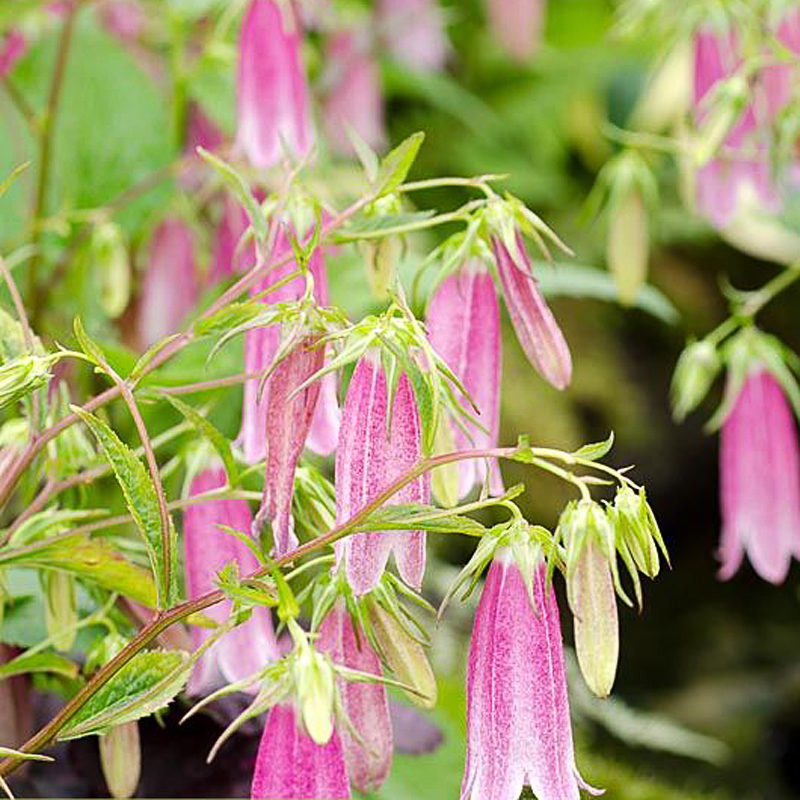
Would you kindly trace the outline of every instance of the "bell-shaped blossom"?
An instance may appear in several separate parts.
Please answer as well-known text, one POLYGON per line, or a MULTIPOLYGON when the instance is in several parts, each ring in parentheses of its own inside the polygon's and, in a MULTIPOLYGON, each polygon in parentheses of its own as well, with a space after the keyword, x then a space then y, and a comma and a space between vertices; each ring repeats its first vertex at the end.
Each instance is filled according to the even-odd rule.
MULTIPOLYGON (((386 378, 378 354, 368 351, 359 361, 353 373, 343 411, 335 473, 337 523, 343 523, 375 499, 398 477, 421 458, 421 426, 411 385, 405 373, 399 379, 392 408, 391 427, 387 436, 388 391, 386 378)), ((385 569, 389 556, 393 552, 401 577, 412 586, 420 588, 425 568, 425 531, 378 531, 353 534, 336 543, 337 562, 345 561, 348 581, 354 592, 360 596, 376 586, 385 569)), ((394 495, 390 503, 426 503, 430 497, 428 476, 420 476, 394 495)))
POLYGON ((273 706, 267 716, 259 747, 251 789, 251 798, 262 800, 284 798, 288 800, 315 800, 319 798, 351 798, 341 741, 336 730, 325 745, 316 744, 307 733, 299 727, 298 716, 292 704, 282 703, 273 706))
POLYGON ((510 57, 521 62, 527 61, 537 49, 543 34, 546 11, 546 0, 487 0, 488 17, 492 33, 495 39, 510 57))
MULTIPOLYGON (((469 262, 457 273, 444 279, 435 290, 428 305, 426 318, 430 341, 434 348, 461 382, 478 410, 477 416, 466 397, 461 399, 462 405, 478 419, 479 424, 463 420, 463 427, 454 424, 453 433, 456 450, 496 448, 498 442, 501 359, 499 308, 491 276, 478 259, 469 262)), ((487 460, 466 460, 459 463, 459 497, 466 495, 475 484, 485 481, 487 460)), ((503 486, 496 459, 490 461, 490 487, 493 494, 503 493, 503 486)))
MULTIPOLYGON (((31 696, 30 679, 29 675, 17 675, 0 680, 0 745, 17 749, 27 740, 33 731, 33 704, 31 696)), ((20 653, 5 643, 0 642, 0 666, 4 665, 20 653)))
POLYGON ((282 556, 298 545, 291 510, 295 471, 307 438, 316 407, 320 389, 320 381, 314 381, 293 396, 294 391, 324 366, 324 349, 316 346, 316 337, 309 336, 300 340, 281 360, 267 379, 263 391, 263 402, 265 409, 265 480, 262 504, 256 520, 255 530, 259 531, 264 521, 271 523, 275 556, 282 556))
MULTIPOLYGON (((330 455, 335 448, 338 438, 340 414, 337 397, 336 375, 330 374, 319 380, 319 396, 306 443, 309 448, 320 455, 330 455)), ((252 378, 245 382, 242 415, 242 427, 239 437, 245 460, 254 463, 264 458, 266 451, 266 432, 265 421, 267 410, 266 400, 263 394, 259 397, 259 378, 252 378)), ((245 371, 249 374, 262 373, 272 365, 280 343, 280 325, 272 325, 248 331, 245 335, 245 371)), ((317 302, 323 306, 328 304, 327 276, 321 248, 316 248, 308 265, 314 281, 314 292, 317 302)), ((289 302, 300 298, 305 289, 305 280, 299 276, 263 297, 263 303, 289 302)), ((256 295, 298 270, 294 259, 272 270, 252 291, 256 295)), ((286 232, 279 228, 270 259, 278 261, 292 251, 286 232)))
MULTIPOLYGON (((774 118, 792 99, 792 81, 796 80, 797 64, 787 63, 769 64, 762 72, 762 78, 765 88, 769 114, 774 118)), ((796 56, 800 56, 800 6, 789 11, 779 23, 775 37, 778 42, 796 56)))
POLYGON ((380 149, 386 141, 383 113, 383 99, 378 67, 370 51, 370 43, 366 35, 366 30, 342 32, 329 39, 326 48, 327 74, 328 87, 324 102, 323 114, 325 134, 332 148, 342 155, 353 155, 353 146, 348 132, 352 128, 372 149, 380 149))
POLYGON ((20 60, 27 50, 27 42, 25 36, 16 29, 10 29, 0 36, 0 78, 4 77, 11 71, 18 60, 20 60))
POLYGON ((517 800, 525 783, 529 785, 538 800, 579 800, 579 787, 592 791, 580 777, 575 762, 558 608, 553 589, 546 586, 545 569, 543 563, 535 572, 533 582, 534 607, 524 580, 508 549, 500 549, 491 565, 475 616, 470 645, 467 680, 467 756, 461 796, 463 800, 517 800))
MULTIPOLYGON (((218 498, 189 505, 184 512, 183 524, 187 595, 192 598, 214 589, 216 575, 226 563, 237 562, 240 576, 252 573, 260 566, 253 552, 234 535, 221 529, 220 524, 249 534, 252 518, 248 503, 242 499, 218 498)), ((269 609, 257 606, 247 620, 226 634, 202 656, 196 665, 188 687, 190 694, 200 694, 215 688, 222 679, 232 682, 248 677, 279 656, 269 609)), ((222 468, 215 466, 198 473, 190 484, 189 497, 225 486, 225 474, 222 468)), ((204 613, 219 623, 228 619, 232 604, 227 600, 207 609, 204 613)), ((196 649, 211 635, 209 630, 194 625, 192 629, 193 643, 196 649)))
POLYGON ((226 194, 222 199, 220 216, 215 229, 210 280, 215 283, 231 275, 248 272, 256 263, 255 245, 251 242, 244 243, 242 239, 249 225, 247 214, 240 204, 230 195, 226 194))
POLYGON ((138 331, 140 346, 146 348, 163 338, 180 330, 180 326, 194 307, 199 295, 199 286, 197 276, 192 233, 188 225, 177 216, 168 216, 158 226, 152 236, 148 250, 148 259, 140 291, 138 311, 138 331))
POLYGON ((190 154, 195 153, 198 146, 210 151, 218 149, 224 144, 225 138, 221 130, 210 118, 199 104, 191 101, 187 108, 185 151, 190 154))
POLYGON ((531 263, 521 236, 516 233, 516 253, 511 252, 499 236, 493 236, 492 241, 498 273, 503 290, 505 303, 519 342, 530 362, 545 379, 558 389, 563 389, 571 382, 572 364, 570 351, 559 326, 541 293, 532 272, 531 263))
POLYGON ((720 444, 720 487, 722 522, 722 534, 719 555, 722 564, 720 576, 726 580, 736 573, 746 552, 753 567, 762 578, 775 584, 781 583, 786 577, 792 556, 800 556, 800 461, 795 420, 782 388, 769 372, 757 369, 749 374, 722 426, 720 444))
MULTIPOLYGON (((384 684, 348 681, 338 677, 337 682, 344 712, 361 740, 356 739, 344 726, 341 736, 348 776, 353 787, 362 792, 376 792, 386 779, 392 762, 393 736, 386 691, 384 684)), ((333 663, 380 677, 382 673, 380 660, 369 644, 363 631, 356 637, 350 617, 341 601, 332 608, 321 625, 317 642, 318 649, 327 653, 333 663)))
POLYGON ((393 58, 397 61, 415 70, 439 70, 444 66, 449 50, 449 44, 444 28, 444 18, 437 0, 379 0, 377 12, 379 23, 393 58))
POLYGON ((241 31, 237 91, 238 118, 237 143, 254 166, 263 168, 274 165, 287 150, 297 158, 305 156, 312 146, 312 135, 307 82, 301 59, 302 37, 290 5, 272 0, 251 0, 243 21, 241 31))

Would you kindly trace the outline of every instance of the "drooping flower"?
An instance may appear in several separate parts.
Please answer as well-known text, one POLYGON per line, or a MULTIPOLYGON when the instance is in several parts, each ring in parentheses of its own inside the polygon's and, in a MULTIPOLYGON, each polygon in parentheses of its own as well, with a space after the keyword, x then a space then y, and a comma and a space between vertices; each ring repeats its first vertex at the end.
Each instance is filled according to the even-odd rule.
MULTIPOLYGON (((426 319, 430 340, 434 348, 461 382, 479 411, 478 424, 463 420, 464 429, 457 425, 452 426, 456 450, 496 448, 498 440, 501 358, 499 308, 491 276, 479 261, 471 260, 457 273, 444 279, 433 293, 427 309, 426 319)), ((459 463, 459 496, 463 497, 477 484, 482 484, 486 477, 487 460, 466 460, 459 463)), ((496 459, 489 463, 491 492, 495 494, 503 493, 502 481, 496 459)), ((461 398, 462 404, 474 414, 466 398, 461 398)))
MULTIPOLYGON (((184 512, 184 542, 187 594, 192 598, 214 589, 216 574, 227 562, 237 562, 240 575, 248 575, 259 567, 258 560, 246 545, 230 533, 219 528, 220 524, 249 534, 252 519, 248 503, 242 499, 218 498, 189 505, 184 512)), ((200 694, 214 688, 221 678, 229 682, 240 680, 256 672, 279 655, 269 610, 263 607, 255 607, 250 618, 223 636, 197 663, 189 683, 189 693, 200 694)), ((215 465, 198 473, 191 483, 189 493, 190 497, 225 486, 225 472, 215 465)), ((228 600, 207 609, 206 614, 219 623, 227 619, 231 611, 231 604, 228 600)), ((192 634, 194 648, 201 646, 211 634, 209 630, 193 625, 192 634)))
POLYGON ((746 552, 755 571, 767 581, 778 584, 786 578, 792 556, 800 556, 800 464, 796 427, 792 412, 781 387, 770 373, 762 369, 753 369, 747 378, 722 426, 720 444, 720 483, 722 522, 722 534, 719 556, 722 563, 720 578, 729 579, 736 573, 746 552))
MULTIPOLYGON (((380 683, 355 682, 336 678, 344 712, 361 740, 360 742, 344 727, 341 736, 347 771, 351 784, 361 792, 377 791, 386 779, 391 765, 393 745, 392 729, 385 686, 380 683)), ((317 647, 327 653, 333 663, 378 676, 382 674, 380 660, 370 646, 362 630, 357 637, 346 609, 340 601, 332 608, 321 625, 317 647)))
POLYGON ((215 230, 210 281, 214 283, 236 273, 244 273, 250 270, 256 263, 255 245, 251 242, 243 243, 242 238, 249 224, 246 212, 238 202, 227 193, 222 200, 220 217, 215 230))
MULTIPOLYGON (((336 523, 344 522, 373 500, 397 477, 413 465, 421 456, 421 427, 411 384, 405 374, 400 377, 392 406, 391 429, 387 435, 388 391, 386 378, 377 353, 368 351, 356 365, 345 402, 336 459, 336 523)), ((379 531, 353 534, 336 543, 337 562, 345 561, 349 584, 357 595, 364 594, 376 586, 393 551, 401 577, 412 586, 420 588, 425 566, 425 531, 379 531)), ((427 476, 421 476, 394 495, 393 503, 428 502, 429 488, 427 476)))
MULTIPOLYGON (((774 118, 792 99, 792 81, 796 79, 797 65, 790 63, 780 63, 767 65, 762 72, 762 79, 764 84, 770 117, 774 118)), ((779 23, 775 37, 780 44, 796 55, 800 57, 800 7, 789 11, 779 23)))
POLYGON ((492 235, 492 242, 497 268, 503 291, 506 306, 520 344, 531 363, 543 377, 558 389, 563 389, 570 383, 572 368, 570 351, 559 326, 541 294, 533 274, 530 260, 521 235, 516 232, 516 253, 512 253, 498 235, 492 235))
POLYGON ((450 47, 445 31, 443 15, 437 0, 380 0, 377 11, 379 23, 393 58, 414 70, 439 70, 444 66, 450 47))
POLYGON ((378 68, 372 56, 366 30, 354 30, 337 34, 328 40, 326 50, 328 90, 325 97, 323 114, 326 137, 333 149, 343 155, 352 155, 353 147, 348 131, 350 127, 373 149, 380 149, 386 141, 383 113, 383 99, 378 68))
POLYGON ((318 798, 347 798, 351 796, 340 737, 335 729, 327 745, 316 744, 307 733, 299 728, 296 711, 291 704, 281 703, 273 706, 268 714, 259 747, 251 790, 251 798, 257 799, 285 798, 289 800, 314 800, 318 798))
POLYGON ((579 800, 579 787, 595 792, 580 777, 575 762, 558 609, 553 588, 547 588, 544 564, 538 566, 533 579, 534 610, 526 584, 508 549, 497 550, 489 571, 475 618, 470 645, 467 681, 467 757, 461 800, 516 800, 525 784, 530 786, 538 800, 579 800))
POLYGON ((316 337, 308 336, 300 340, 278 364, 265 383, 262 400, 265 408, 265 480, 262 504, 256 519, 255 530, 259 530, 265 520, 271 523, 275 556, 282 556, 298 545, 291 508, 296 467, 309 433, 320 390, 320 381, 314 381, 293 396, 294 391, 324 366, 324 349, 316 346, 316 337))
POLYGON ((138 332, 140 344, 143 348, 148 347, 164 337, 176 332, 196 303, 199 293, 194 254, 194 246, 191 231, 186 223, 176 216, 168 216, 157 227, 152 237, 148 251, 148 261, 140 292, 138 312, 138 332))
MULTIPOLYGON (((33 731, 33 705, 31 697, 30 679, 29 675, 18 675, 0 680, 0 743, 7 747, 18 748, 27 740, 33 731)), ((7 644, 0 642, 0 665, 4 665, 20 654, 7 644)))
MULTIPOLYGON (((337 399, 336 375, 330 374, 319 380, 319 396, 306 443, 309 448, 320 455, 329 455, 335 449, 338 438, 340 412, 337 399)), ((259 378, 252 378, 245 382, 242 415, 242 425, 239 437, 245 460, 254 463, 264 458, 266 451, 266 431, 265 424, 267 405, 263 395, 259 398, 259 378)), ((249 374, 262 373, 271 366, 279 347, 281 334, 279 324, 249 330, 245 335, 245 371, 249 374)), ((310 259, 309 268, 314 280, 314 296, 322 307, 328 304, 327 276, 321 248, 316 248, 310 259)), ((262 300, 267 304, 298 300, 306 287, 302 277, 298 277, 266 295, 262 300)), ((285 264, 272 270, 251 292, 258 294, 297 270, 296 261, 290 260, 285 264)), ((286 232, 279 228, 272 251, 271 259, 278 261, 292 251, 286 232)))
POLYGON ((526 61, 535 53, 542 36, 546 11, 546 0, 489 0, 487 8, 490 26, 494 37, 508 55, 520 62, 526 61))
POLYGON ((262 168, 274 165, 287 150, 299 159, 307 154, 312 144, 308 89, 301 58, 301 34, 289 4, 279 4, 273 0, 251 0, 242 24, 237 89, 238 123, 237 142, 253 165, 262 168))

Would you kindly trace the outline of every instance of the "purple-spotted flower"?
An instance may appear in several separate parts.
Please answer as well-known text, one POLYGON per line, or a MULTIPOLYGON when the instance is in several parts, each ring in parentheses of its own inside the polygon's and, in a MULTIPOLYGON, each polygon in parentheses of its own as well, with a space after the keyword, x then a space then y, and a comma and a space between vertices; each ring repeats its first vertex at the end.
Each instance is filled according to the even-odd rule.
POLYGON ((462 800, 516 800, 525 784, 529 785, 538 800, 578 800, 580 787, 596 793, 580 777, 575 762, 558 608, 553 590, 546 585, 544 563, 537 566, 533 578, 533 606, 529 589, 508 548, 501 548, 495 554, 475 617, 470 646, 467 680, 467 757, 461 795, 462 800))
MULTIPOLYGON (((319 381, 319 396, 306 443, 309 448, 320 455, 330 455, 335 448, 338 440, 340 414, 337 397, 336 375, 328 374, 319 381)), ((252 378, 245 382, 242 415, 242 425, 239 437, 245 460, 254 463, 264 458, 266 453, 266 422, 267 404, 263 392, 259 399, 259 378, 252 378)), ((262 373, 271 366, 279 348, 281 335, 280 326, 275 324, 246 332, 244 345, 245 371, 249 374, 262 373)), ((309 266, 314 282, 314 295, 321 307, 328 304, 327 276, 321 250, 317 247, 310 258, 309 266)), ((264 297, 264 303, 290 302, 300 298, 305 289, 304 279, 299 276, 264 297)), ((252 288, 253 294, 263 291, 297 270, 296 261, 290 260, 285 264, 272 270, 261 283, 252 288)), ((278 261, 292 251, 285 231, 279 227, 272 251, 271 259, 278 261)))
POLYGON ((546 7, 546 0, 488 0, 487 7, 489 22, 493 36, 510 57, 520 62, 527 61, 536 50, 541 39, 544 26, 546 7))
MULTIPOLYGON (((348 776, 353 787, 362 792, 377 791, 386 779, 391 765, 393 746, 392 729, 385 687, 380 683, 356 682, 337 678, 338 689, 344 712, 361 741, 344 728, 341 735, 348 776)), ((363 630, 356 636, 350 617, 343 603, 339 601, 329 612, 321 626, 317 646, 320 651, 327 653, 333 664, 379 676, 382 674, 380 660, 369 644, 363 630)))
POLYGON ((291 703, 280 703, 272 706, 267 716, 259 747, 251 789, 251 799, 284 798, 288 800, 314 800, 318 798, 347 798, 351 797, 340 736, 335 730, 326 745, 317 744, 299 725, 298 714, 291 703))
POLYGON ((521 235, 517 232, 515 236, 515 246, 511 249, 501 236, 494 234, 492 240, 495 259, 507 309, 519 341, 530 362, 545 379, 558 389, 563 389, 571 382, 572 364, 570 351, 559 326, 543 297, 532 272, 532 266, 521 235))
POLYGON ((769 372, 756 368, 750 372, 722 426, 720 445, 720 483, 722 522, 722 535, 719 556, 722 563, 720 576, 726 580, 736 573, 746 552, 753 567, 762 578, 777 585, 786 578, 792 556, 800 556, 800 461, 795 420, 781 386, 769 372))
POLYGON ((353 147, 348 131, 351 127, 373 150, 382 147, 386 139, 383 114, 383 99, 378 68, 370 50, 370 41, 366 35, 367 31, 363 29, 339 33, 328 40, 326 48, 327 76, 328 87, 324 102, 323 114, 326 137, 332 148, 341 155, 352 155, 353 147))
POLYGON ((310 151, 313 138, 311 126, 307 81, 301 59, 301 33, 290 5, 272 0, 251 0, 241 27, 237 93, 238 117, 237 143, 254 166, 262 168, 274 165, 288 149, 293 156, 301 159, 310 151))
POLYGON ((437 0, 379 0, 377 11, 379 24, 384 35, 393 58, 399 62, 415 70, 439 70, 444 66, 450 47, 444 28, 443 14, 437 0))
POLYGON ((168 216, 158 226, 152 236, 148 250, 148 261, 140 291, 138 311, 138 333, 140 345, 144 348, 177 331, 196 303, 199 293, 192 233, 188 225, 177 216, 168 216))
MULTIPOLYGON (((335 473, 337 523, 344 522, 376 498, 391 482, 419 460, 422 450, 421 426, 412 388, 406 374, 400 376, 394 398, 391 417, 391 429, 387 432, 389 401, 386 377, 377 352, 368 351, 357 363, 350 383, 343 411, 335 473)), ((420 588, 425 568, 425 531, 379 531, 358 533, 336 542, 337 563, 345 562, 348 581, 355 594, 361 595, 376 587, 392 552, 402 579, 415 588, 420 588)), ((422 475, 394 495, 393 503, 428 502, 430 481, 422 475)))
MULTIPOLYGON (((426 320, 431 343, 467 391, 479 412, 477 424, 467 421, 453 427, 455 449, 480 449, 496 447, 498 442, 501 354, 499 307, 491 276, 479 260, 469 260, 459 272, 444 279, 435 290, 428 305, 426 320)), ((477 484, 483 484, 488 463, 484 460, 466 460, 459 463, 459 496, 463 497, 477 484)), ((490 487, 493 494, 502 494, 503 486, 496 459, 489 463, 490 487)), ((470 407, 467 399, 462 397, 463 406, 470 407)))
MULTIPOLYGON (((247 502, 241 499, 217 498, 189 505, 184 512, 183 523, 187 594, 191 599, 215 588, 215 576, 226 563, 237 562, 240 575, 246 575, 256 570, 260 564, 251 550, 235 536, 218 527, 224 525, 249 535, 252 517, 247 502)), ((226 634, 202 656, 195 667, 189 686, 190 694, 200 694, 216 688, 221 679, 232 682, 245 678, 261 669, 267 662, 279 658, 269 609, 258 606, 253 609, 250 618, 226 634)), ((223 487, 226 483, 224 471, 218 465, 198 472, 190 484, 189 497, 223 487)), ((208 608, 205 614, 220 623, 227 619, 231 611, 230 600, 208 608)), ((193 644, 197 649, 209 636, 211 631, 194 625, 192 629, 193 644)))

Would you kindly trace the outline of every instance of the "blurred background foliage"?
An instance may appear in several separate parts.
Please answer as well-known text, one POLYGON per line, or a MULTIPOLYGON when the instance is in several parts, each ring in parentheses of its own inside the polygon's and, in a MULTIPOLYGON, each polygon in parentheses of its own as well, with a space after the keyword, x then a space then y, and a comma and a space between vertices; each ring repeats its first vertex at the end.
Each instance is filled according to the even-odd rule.
MULTIPOLYGON (((678 172, 670 158, 655 162, 661 198, 651 212, 650 281, 677 311, 665 318, 598 299, 559 296, 551 301, 575 357, 574 383, 560 394, 533 373, 509 328, 504 335, 501 442, 510 442, 523 430, 536 442, 568 450, 616 431, 615 466, 634 464, 647 487, 672 556, 672 568, 647 587, 644 611, 621 611, 621 662, 614 695, 633 708, 672 720, 725 744, 708 760, 647 749, 632 734, 614 735, 599 709, 592 714, 572 697, 578 720, 578 761, 586 778, 620 800, 678 800, 707 797, 788 798, 800 796, 800 650, 797 566, 784 586, 775 589, 745 568, 729 584, 717 581, 714 553, 718 535, 716 439, 701 428, 711 404, 679 426, 672 422, 668 400, 671 371, 688 335, 706 333, 727 314, 720 281, 745 289, 758 287, 776 273, 776 265, 749 257, 723 242, 681 199, 678 172)), ((170 210, 191 222, 200 269, 208 271, 217 212, 204 193, 184 189, 171 167, 183 154, 187 109, 196 102, 229 137, 234 133, 237 12, 243 4, 208 0, 143 0, 147 23, 141 40, 121 41, 98 23, 99 2, 86 2, 78 15, 53 140, 40 280, 47 293, 36 326, 45 341, 71 344, 71 319, 77 314, 122 365, 135 359, 130 321, 153 227, 170 210), (97 302, 105 278, 87 252, 91 224, 106 217, 121 225, 133 268, 133 298, 120 319, 110 319, 97 302)), ((586 203, 600 170, 620 146, 607 135, 607 121, 624 127, 666 42, 659 32, 625 39, 614 32, 616 4, 610 0, 549 0, 543 41, 529 62, 511 62, 492 37, 481 1, 443 2, 452 51, 444 73, 417 73, 381 57, 388 137, 393 144, 418 129, 427 135, 412 177, 507 173, 506 186, 545 219, 576 253, 574 263, 604 269, 605 220, 586 213, 586 203)), ((0 177, 28 159, 35 162, 0 200, 0 253, 21 255, 15 271, 23 284, 37 153, 16 95, 36 113, 45 106, 62 23, 36 3, 5 0, 0 9, 0 24, 8 25, 27 13, 38 33, 0 91, 0 177)), ((464 746, 463 672, 473 599, 463 608, 454 606, 433 637, 442 700, 434 716, 445 742, 431 755, 399 755, 380 797, 455 798, 460 784, 464 746)), ((204 757, 202 734, 190 725, 177 730, 174 713, 165 732, 148 722, 144 760, 149 796, 180 796, 185 789, 173 780, 174 765, 157 757, 159 737, 167 737, 196 762, 204 757)), ((529 519, 551 526, 568 496, 562 485, 516 465, 504 467, 506 482, 526 481, 523 508, 529 519)), ((353 313, 381 308, 371 297, 357 259, 344 252, 329 264, 333 298, 353 313)), ((201 374, 210 377, 241 371, 238 348, 227 347, 207 369, 199 346, 157 371, 161 383, 201 374)), ((37 767, 16 785, 19 792, 91 790, 85 742, 77 742, 68 761, 79 777, 54 787, 51 766, 37 767)), ((764 312, 762 325, 799 352, 800 287, 795 286, 764 312)), ((472 542, 438 541, 426 591, 436 599, 471 553, 472 542)), ((359 191, 358 168, 343 161, 323 161, 314 179, 328 198, 359 191)), ((211 411, 214 422, 233 438, 238 428, 238 397, 234 389, 211 411)), ((420 208, 452 209, 469 197, 456 188, 416 196, 420 208)), ((436 237, 415 237, 404 258, 410 273, 436 237)), ((306 46, 312 81, 325 67, 314 36, 306 46)), ((153 433, 177 423, 179 417, 162 412, 146 417, 153 433)), ((5 637, 26 629, 23 616, 10 614, 3 629, 5 637)), ((103 482, 108 507, 122 509, 114 483, 103 482)), ((76 395, 89 390, 96 378, 78 370, 76 395)), ((111 420, 123 434, 130 431, 127 415, 116 409, 111 420)), ((167 453, 181 454, 190 437, 179 437, 167 453)), ((181 492, 177 472, 167 486, 171 497, 181 492)), ((254 748, 241 733, 243 753, 254 748)))

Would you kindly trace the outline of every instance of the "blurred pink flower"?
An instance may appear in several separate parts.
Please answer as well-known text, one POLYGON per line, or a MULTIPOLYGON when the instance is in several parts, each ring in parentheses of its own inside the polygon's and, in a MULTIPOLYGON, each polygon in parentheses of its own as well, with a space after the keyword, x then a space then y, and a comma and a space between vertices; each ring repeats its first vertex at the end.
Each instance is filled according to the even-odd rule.
POLYGON ((373 58, 365 30, 339 33, 328 40, 326 50, 328 90, 324 99, 323 124, 327 139, 334 150, 343 155, 352 155, 354 151, 348 132, 349 126, 373 149, 380 149, 386 140, 383 116, 383 99, 378 68, 373 58))
POLYGON ((443 16, 437 0, 379 0, 377 10, 379 23, 393 58, 397 61, 415 70, 437 70, 443 67, 449 53, 449 43, 445 33, 443 16))
MULTIPOLYGON (((421 427, 411 384, 404 373, 399 379, 392 409, 391 429, 387 435, 388 391, 386 377, 377 354, 369 351, 359 360, 352 376, 344 406, 336 462, 335 480, 336 492, 336 521, 341 524, 372 501, 396 478, 411 467, 421 457, 421 427)), ((356 595, 364 594, 376 586, 385 569, 389 556, 393 551, 401 578, 413 587, 420 588, 425 568, 425 531, 378 531, 353 534, 336 543, 337 563, 345 562, 348 582, 356 595)), ((426 475, 417 479, 393 496, 392 503, 429 502, 429 481, 426 475)))
POLYGON ((145 12, 138 0, 104 0, 98 7, 98 14, 102 25, 109 31, 125 42, 136 40, 141 34, 146 22, 145 12))
POLYGON ((215 230, 212 256, 211 281, 216 282, 237 273, 246 273, 257 263, 254 242, 242 243, 242 238, 249 225, 247 214, 241 205, 227 192, 222 199, 220 216, 215 230))
POLYGON ((755 571, 767 581, 778 584, 786 578, 792 556, 800 556, 800 462, 794 416, 781 387, 771 374, 761 369, 750 373, 722 427, 720 442, 720 489, 722 520, 722 533, 719 556, 722 563, 720 578, 729 579, 736 573, 746 552, 755 571))
POLYGON ((516 253, 511 253, 501 239, 496 235, 491 238, 498 272, 503 291, 505 303, 519 342, 531 363, 544 378, 558 389, 564 389, 571 381, 572 364, 570 351, 558 324, 542 296, 532 272, 532 266, 521 235, 516 233, 516 253))
POLYGON ((163 219, 153 233, 148 250, 148 260, 141 286, 138 310, 138 333, 140 346, 147 348, 159 340, 179 330, 181 324, 194 307, 199 295, 199 288, 195 263, 193 237, 190 227, 177 216, 168 216, 163 219))
POLYGON ((279 4, 273 0, 251 0, 241 28, 237 91, 238 117, 237 143, 254 166, 262 168, 274 165, 283 155, 286 147, 295 157, 304 157, 312 146, 308 89, 301 59, 301 35, 289 4, 279 4))
MULTIPOLYGON (((249 535, 252 520, 248 502, 240 499, 219 498, 189 505, 183 514, 183 533, 187 594, 190 599, 214 589, 216 576, 226 563, 237 561, 240 576, 244 576, 253 572, 260 566, 255 554, 239 539, 218 527, 224 525, 249 535)), ((279 656, 269 609, 255 606, 249 619, 226 634, 197 662, 188 687, 189 694, 201 694, 217 688, 222 680, 232 682, 248 677, 279 656)), ((191 497, 226 486, 226 477, 223 468, 215 466, 203 470, 192 480, 189 491, 191 497)), ((231 603, 227 600, 208 609, 204 613, 218 623, 225 621, 231 613, 231 603)), ((210 636, 211 631, 194 625, 191 630, 195 650, 210 636)))
POLYGON ((498 550, 491 565, 475 616, 470 645, 467 680, 467 757, 461 795, 462 800, 517 800, 525 784, 529 785, 538 800, 579 800, 579 787, 597 793, 580 778, 575 762, 558 608, 553 589, 547 588, 543 563, 535 572, 533 588, 534 608, 525 582, 509 550, 498 550))
POLYGON ((511 58, 521 62, 527 61, 537 49, 543 34, 546 11, 546 0, 488 0, 487 7, 490 26, 496 40, 511 58))
POLYGON ((13 68, 17 61, 21 59, 25 53, 27 48, 27 43, 23 34, 16 30, 10 29, 0 36, 0 78, 5 77, 13 68))
MULTIPOLYGON (((452 426, 456 450, 494 448, 498 442, 501 357, 499 307, 491 276, 479 260, 470 260, 457 273, 444 279, 435 290, 428 305, 426 317, 430 340, 434 348, 461 382, 480 412, 478 419, 480 425, 467 421, 452 426)), ((463 497, 477 484, 483 484, 487 466, 486 460, 468 460, 459 463, 459 496, 463 497)), ((491 490, 493 494, 502 494, 503 486, 497 462, 493 459, 490 465, 491 490)), ((470 413, 476 414, 467 399, 462 397, 462 404, 470 413)))
MULTIPOLYGON (((341 738, 348 775, 352 786, 362 792, 373 792, 378 790, 387 777, 392 762, 393 740, 386 690, 383 684, 347 681, 338 677, 337 682, 345 713, 362 741, 358 741, 346 728, 342 731, 341 738)), ((343 604, 339 602, 331 609, 320 627, 317 645, 319 650, 327 653, 333 663, 378 676, 382 674, 380 660, 370 646, 363 631, 356 637, 351 620, 343 604)))
POLYGON ((351 798, 341 742, 336 730, 326 745, 318 745, 299 727, 296 713, 292 705, 283 703, 272 706, 267 716, 259 747, 251 789, 251 797, 260 799, 313 800, 320 798, 351 798))

